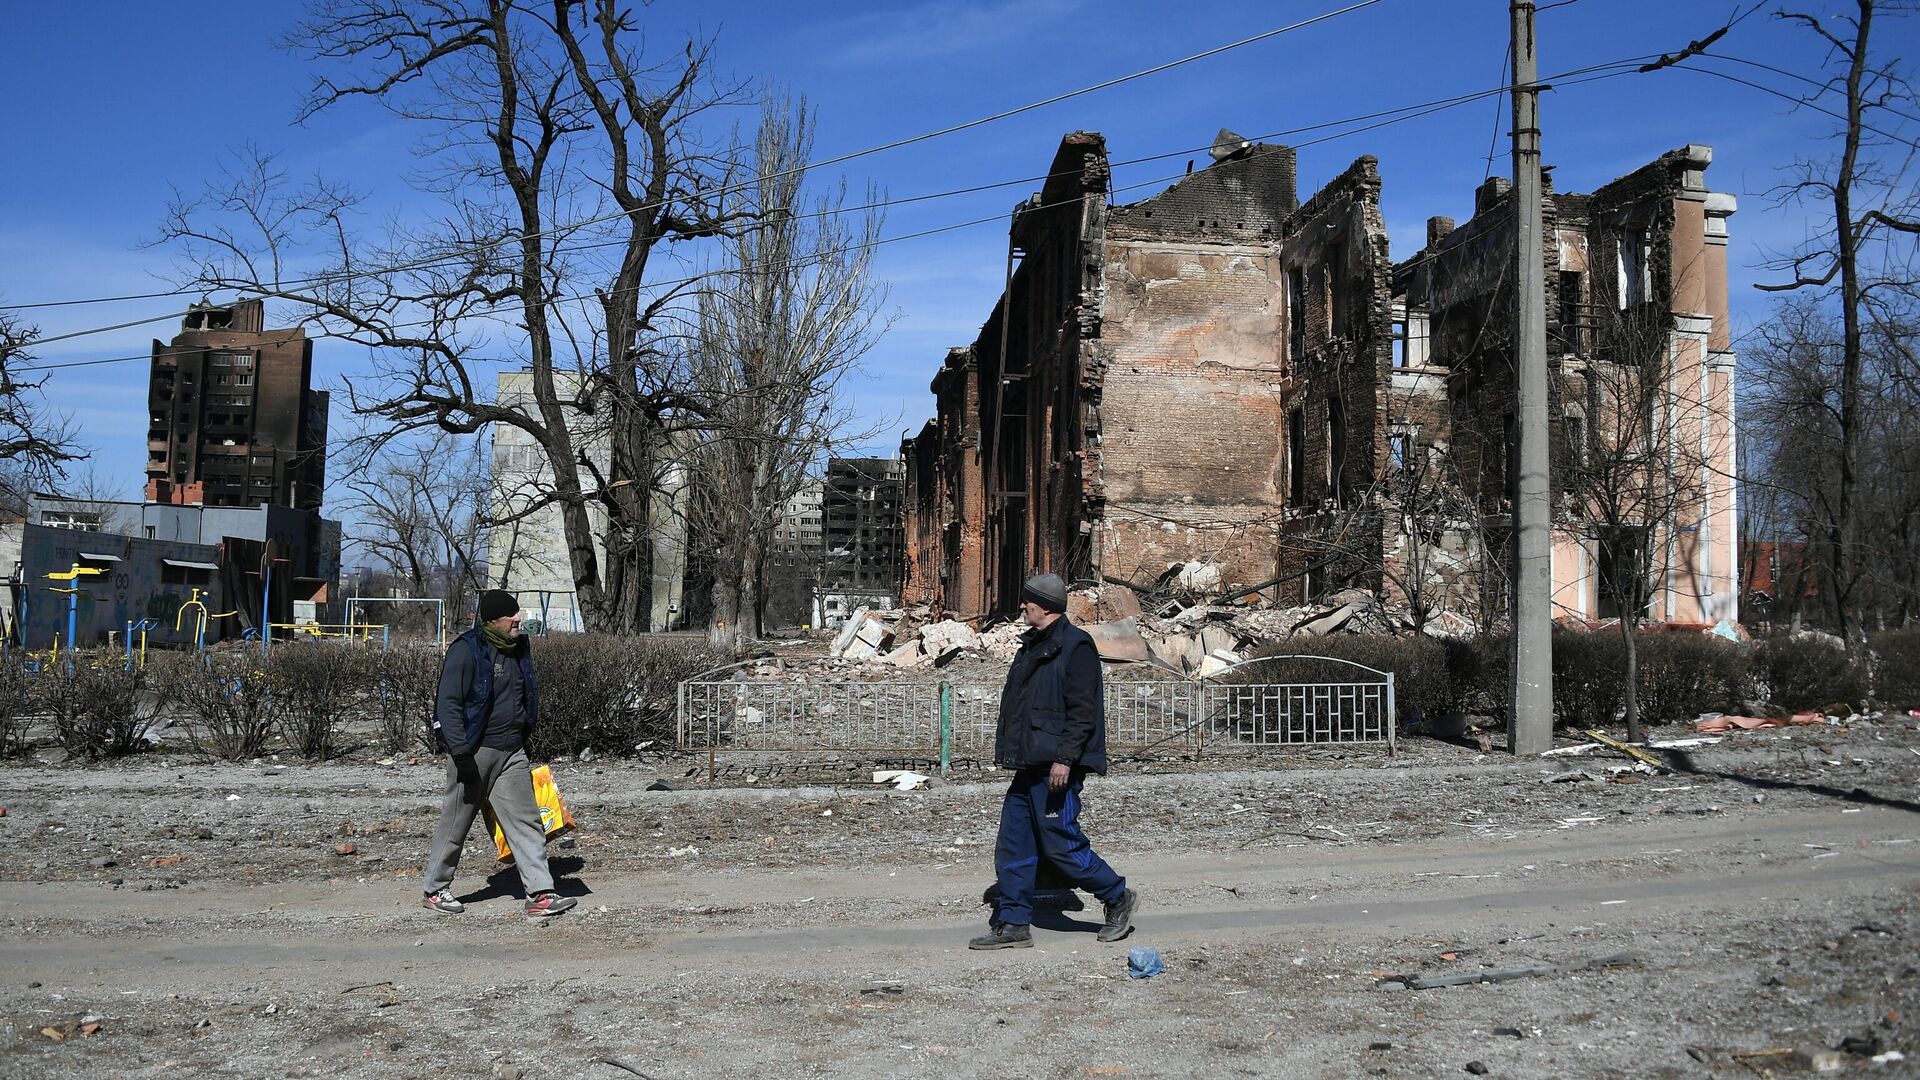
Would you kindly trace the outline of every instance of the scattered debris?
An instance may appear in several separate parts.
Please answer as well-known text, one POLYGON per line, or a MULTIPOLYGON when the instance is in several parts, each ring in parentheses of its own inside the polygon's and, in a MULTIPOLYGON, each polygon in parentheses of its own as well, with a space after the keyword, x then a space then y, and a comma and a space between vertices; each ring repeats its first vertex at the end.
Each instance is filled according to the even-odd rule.
POLYGON ((1696 721, 1696 731, 1710 733, 1787 726, 1807 726, 1824 724, 1828 721, 1824 713, 1804 712, 1785 717, 1758 717, 1720 714, 1704 715, 1696 721))
POLYGON ((1414 974, 1397 974, 1380 979, 1375 985, 1378 990, 1421 990, 1484 983, 1494 983, 1633 964, 1639 961, 1638 954, 1628 951, 1566 964, 1544 965, 1505 969, 1493 969, 1456 975, 1430 976, 1414 974))
POLYGON ((644 1078, 644 1080, 654 1080, 649 1074, 632 1065, 618 1059, 607 1057, 593 1059, 595 1063, 608 1065, 625 1071, 633 1075, 644 1078))
POLYGON ((873 782, 877 784, 889 784, 897 790, 908 791, 924 787, 931 777, 908 770, 876 770, 873 774, 873 782))
POLYGON ((1583 733, 1585 737, 1599 744, 1626 754, 1636 760, 1656 770, 1664 770, 1664 763, 1658 758, 1637 747, 1624 743, 1596 730, 1588 730, 1583 733))
POLYGON ((1133 947, 1128 953, 1128 978, 1133 979, 1146 979, 1165 972, 1164 964, 1157 950, 1146 947, 1133 947))

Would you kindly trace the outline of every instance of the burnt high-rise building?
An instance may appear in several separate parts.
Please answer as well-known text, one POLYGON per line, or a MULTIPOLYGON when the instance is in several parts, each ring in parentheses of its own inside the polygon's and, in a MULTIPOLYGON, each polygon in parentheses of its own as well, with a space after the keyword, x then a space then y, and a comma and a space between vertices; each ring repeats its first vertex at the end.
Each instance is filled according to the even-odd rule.
POLYGON ((301 328, 266 330, 262 301, 246 300, 227 306, 193 305, 171 344, 154 341, 151 372, 149 446, 146 493, 148 502, 214 506, 280 505, 317 511, 323 502, 329 394, 311 389, 312 343, 301 328))

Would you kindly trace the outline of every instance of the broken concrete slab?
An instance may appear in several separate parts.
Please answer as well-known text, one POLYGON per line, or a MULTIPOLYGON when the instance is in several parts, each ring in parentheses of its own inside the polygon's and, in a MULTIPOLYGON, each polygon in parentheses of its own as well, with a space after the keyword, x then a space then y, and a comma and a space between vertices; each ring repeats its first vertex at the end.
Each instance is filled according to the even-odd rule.
POLYGON ((856 609, 845 621, 829 649, 829 655, 835 657, 843 656, 846 650, 853 640, 867 616, 869 609, 863 606, 856 609))
POLYGON ((1238 654, 1230 650, 1223 649, 1208 652, 1201 660, 1195 673, 1198 678, 1205 679, 1222 673, 1241 663, 1242 659, 1238 654))
POLYGON ((921 640, 913 639, 885 654, 884 661, 894 667, 908 668, 931 662, 931 658, 922 648, 921 640))
POLYGON ((877 656, 892 636, 887 627, 876 618, 863 618, 842 654, 845 659, 857 661, 869 660, 877 656))
POLYGON ((1098 587, 1073 591, 1068 596, 1067 615, 1074 624, 1082 626, 1097 622, 1116 622, 1130 618, 1138 619, 1143 613, 1136 593, 1124 585, 1106 584, 1098 587))
POLYGON ((1201 647, 1204 654, 1210 654, 1234 650, 1239 643, 1235 634, 1226 624, 1210 623, 1202 627, 1199 634, 1201 647))
POLYGON ((1104 659, 1137 662, 1148 662, 1152 657, 1147 641, 1142 637, 1136 619, 1130 617, 1115 621, 1090 623, 1081 627, 1092 639, 1100 656, 1104 659))
POLYGON ((1356 616, 1364 605, 1358 601, 1347 603, 1317 616, 1307 619, 1296 626, 1294 632, 1296 636, 1323 636, 1337 632, 1356 616))
POLYGON ((1187 647, 1190 643, 1186 635, 1158 635, 1145 638, 1152 659, 1171 670, 1185 673, 1190 670, 1186 662, 1187 647))
POLYGON ((920 629, 919 638, 928 654, 940 655, 956 648, 969 650, 981 648, 982 644, 981 636, 965 623, 950 619, 928 624, 920 629))

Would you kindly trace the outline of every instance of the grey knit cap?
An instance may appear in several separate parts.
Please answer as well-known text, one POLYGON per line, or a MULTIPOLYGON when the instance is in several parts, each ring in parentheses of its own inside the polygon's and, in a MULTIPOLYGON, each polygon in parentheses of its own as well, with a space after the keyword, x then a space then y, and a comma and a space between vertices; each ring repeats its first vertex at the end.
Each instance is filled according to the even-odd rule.
POLYGON ((1052 573, 1043 573, 1027 579, 1021 595, 1023 602, 1033 602, 1050 611, 1064 614, 1067 604, 1067 591, 1062 577, 1052 573))

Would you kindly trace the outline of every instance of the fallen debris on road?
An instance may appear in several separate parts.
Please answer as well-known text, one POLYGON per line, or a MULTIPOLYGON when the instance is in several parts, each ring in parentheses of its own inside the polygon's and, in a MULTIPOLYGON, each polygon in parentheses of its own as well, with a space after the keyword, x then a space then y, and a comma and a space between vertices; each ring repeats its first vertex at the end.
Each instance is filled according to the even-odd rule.
POLYGON ((1567 964, 1498 969, 1455 975, 1433 976, 1413 974, 1399 974, 1380 979, 1376 984, 1376 989, 1387 991, 1433 989, 1482 983, 1495 983, 1634 964, 1639 962, 1639 954, 1627 951, 1567 964))

